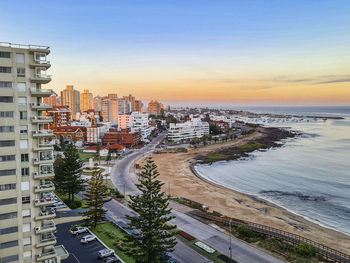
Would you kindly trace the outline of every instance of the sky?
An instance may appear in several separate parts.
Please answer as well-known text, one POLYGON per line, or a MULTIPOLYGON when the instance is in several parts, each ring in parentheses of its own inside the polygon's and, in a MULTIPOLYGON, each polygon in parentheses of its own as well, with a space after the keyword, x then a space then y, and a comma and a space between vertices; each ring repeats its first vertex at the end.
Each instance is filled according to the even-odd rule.
POLYGON ((259 0, 226 0, 153 0, 125 1, 56 0, 48 1, 29 0, 25 1, 2 1, 0 12, 0 41, 14 43, 47 45, 51 47, 50 59, 52 66, 48 72, 54 80, 46 86, 58 92, 70 84, 80 91, 88 88, 95 96, 116 93, 120 96, 131 94, 145 101, 156 99, 166 103, 183 105, 350 105, 350 1, 346 0, 259 0))

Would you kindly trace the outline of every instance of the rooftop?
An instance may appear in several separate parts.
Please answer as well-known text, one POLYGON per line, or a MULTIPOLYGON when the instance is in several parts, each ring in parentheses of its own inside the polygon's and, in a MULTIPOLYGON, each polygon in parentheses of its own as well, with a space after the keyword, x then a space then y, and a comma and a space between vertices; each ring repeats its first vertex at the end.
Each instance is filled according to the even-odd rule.
POLYGON ((13 48, 30 49, 34 49, 49 50, 50 48, 49 46, 33 45, 22 44, 18 44, 7 42, 0 42, 0 46, 13 48))

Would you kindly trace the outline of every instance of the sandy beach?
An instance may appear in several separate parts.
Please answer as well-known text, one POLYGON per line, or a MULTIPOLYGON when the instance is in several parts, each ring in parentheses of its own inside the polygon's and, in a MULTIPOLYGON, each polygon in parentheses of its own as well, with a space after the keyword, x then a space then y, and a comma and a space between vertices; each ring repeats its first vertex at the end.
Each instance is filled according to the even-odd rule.
POLYGON ((193 174, 190 168, 191 164, 195 163, 195 157, 227 147, 243 145, 248 142, 260 138, 264 135, 259 131, 240 139, 238 139, 224 143, 212 145, 197 149, 191 149, 186 153, 169 153, 153 154, 152 156, 156 163, 160 174, 159 179, 165 183, 163 191, 168 193, 170 184, 170 195, 178 197, 184 197, 199 202, 208 206, 211 211, 213 210, 225 215, 266 225, 285 230, 293 233, 298 234, 348 254, 350 254, 350 236, 334 230, 320 226, 286 210, 273 204, 233 190, 206 182, 193 174))

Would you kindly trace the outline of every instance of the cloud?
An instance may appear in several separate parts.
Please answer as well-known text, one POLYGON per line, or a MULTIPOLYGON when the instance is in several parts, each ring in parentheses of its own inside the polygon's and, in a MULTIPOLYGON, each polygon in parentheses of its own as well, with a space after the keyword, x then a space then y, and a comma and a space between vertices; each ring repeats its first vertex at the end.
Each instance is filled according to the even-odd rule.
POLYGON ((319 76, 307 78, 293 78, 285 76, 279 76, 271 79, 269 80, 273 82, 296 83, 317 84, 322 84, 339 83, 350 82, 350 75, 321 75, 323 76, 319 76))

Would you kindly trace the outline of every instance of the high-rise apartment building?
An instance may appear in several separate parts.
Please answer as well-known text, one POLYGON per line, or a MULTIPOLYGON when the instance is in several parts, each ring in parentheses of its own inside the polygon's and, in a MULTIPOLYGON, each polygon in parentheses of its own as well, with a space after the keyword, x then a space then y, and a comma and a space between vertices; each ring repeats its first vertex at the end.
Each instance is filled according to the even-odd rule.
POLYGON ((148 105, 148 110, 149 114, 155 115, 159 115, 160 113, 161 107, 161 103, 159 103, 156 99, 155 101, 151 100, 148 105))
POLYGON ((80 93, 79 91, 74 89, 72 85, 67 85, 65 90, 61 91, 61 106, 68 106, 72 111, 72 116, 74 120, 75 118, 77 113, 81 111, 80 108, 80 93))
POLYGON ((80 94, 80 104, 81 112, 88 111, 89 109, 93 109, 93 94, 88 91, 90 90, 84 90, 84 92, 80 94))
POLYGON ((42 85, 51 81, 51 77, 45 73, 50 66, 50 62, 46 58, 50 51, 49 47, 17 45, 6 43, 0 43, 0 182, 0 262, 53 262, 57 263, 68 257, 68 253, 63 246, 56 246, 56 240, 54 234, 56 227, 54 220, 56 212, 48 207, 56 203, 52 197, 52 192, 55 188, 50 179, 54 177, 53 162, 53 148, 50 142, 53 135, 52 131, 46 129, 47 125, 52 122, 52 118, 46 116, 42 113, 51 107, 43 103, 43 98, 52 95, 52 90, 42 89, 42 85))
POLYGON ((135 104, 134 111, 140 112, 143 106, 143 104, 141 100, 135 100, 135 104))
POLYGON ((93 108, 95 112, 102 112, 102 98, 99 96, 97 96, 93 98, 93 108))

